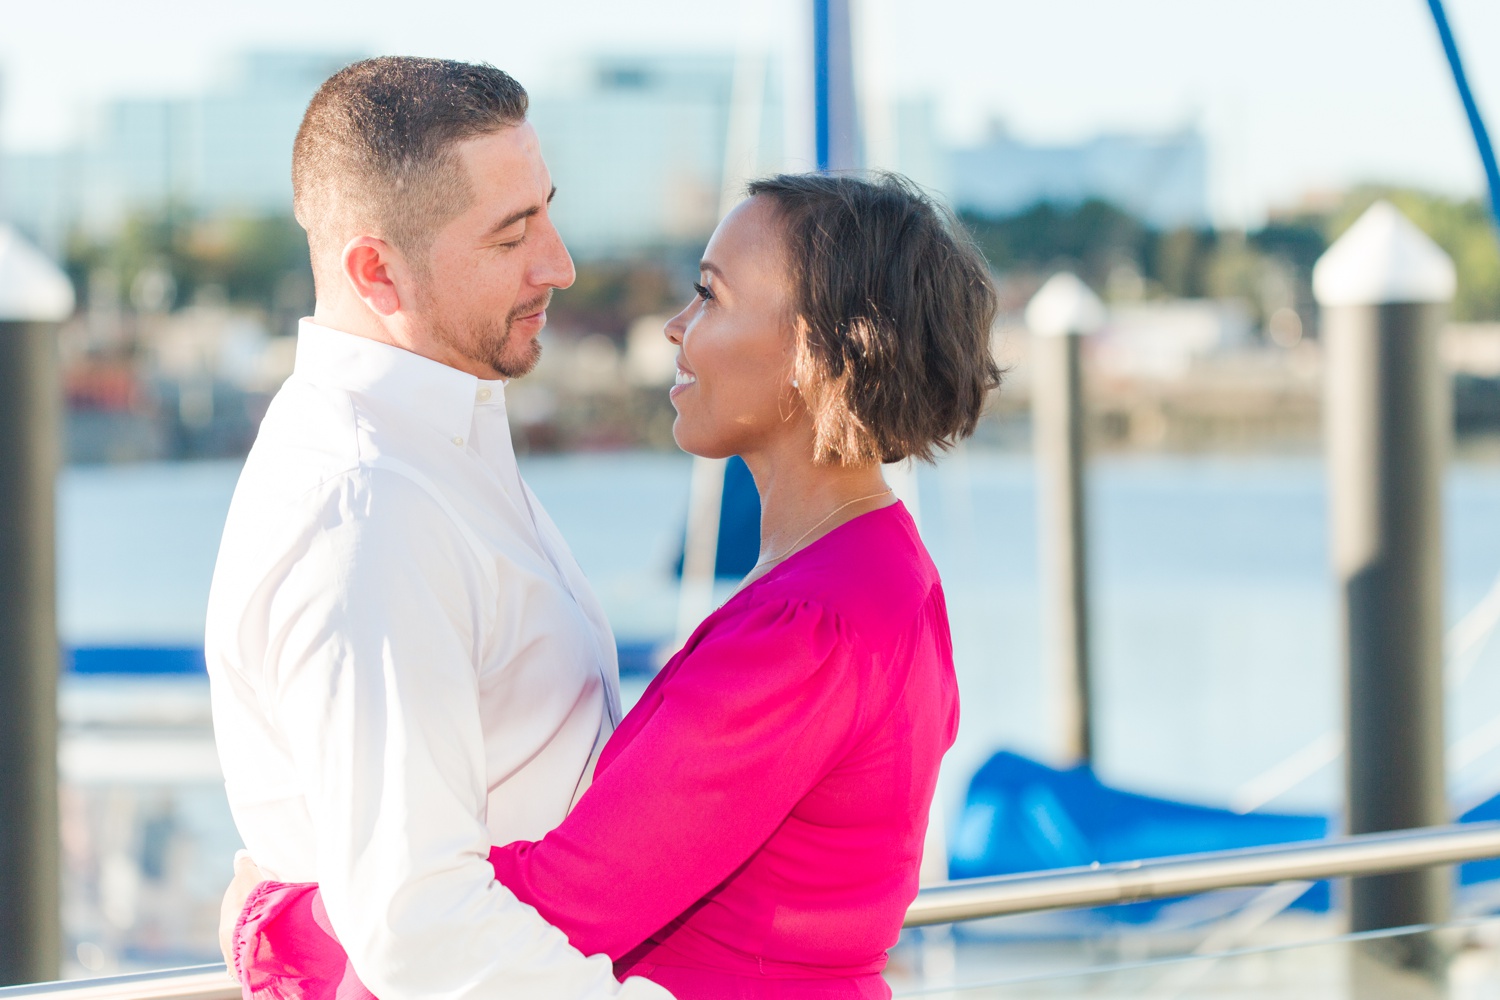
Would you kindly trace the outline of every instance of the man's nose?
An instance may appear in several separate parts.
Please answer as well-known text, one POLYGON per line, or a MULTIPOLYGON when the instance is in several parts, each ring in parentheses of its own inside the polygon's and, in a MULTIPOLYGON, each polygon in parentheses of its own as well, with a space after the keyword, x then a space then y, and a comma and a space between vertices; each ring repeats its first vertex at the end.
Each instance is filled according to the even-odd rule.
POLYGON ((532 284, 560 289, 570 287, 576 279, 576 271, 572 259, 555 227, 548 224, 546 236, 538 258, 533 269, 532 284))

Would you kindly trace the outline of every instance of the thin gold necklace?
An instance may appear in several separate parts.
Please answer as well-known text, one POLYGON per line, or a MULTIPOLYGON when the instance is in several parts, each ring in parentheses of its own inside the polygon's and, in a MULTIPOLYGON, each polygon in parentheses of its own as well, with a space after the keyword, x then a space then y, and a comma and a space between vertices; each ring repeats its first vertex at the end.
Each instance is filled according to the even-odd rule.
POLYGON ((755 570, 785 558, 797 549, 798 545, 814 531, 840 512, 857 503, 888 495, 893 492, 891 487, 877 493, 855 498, 837 507, 831 511, 800 536, 779 555, 758 561, 749 573, 753 574, 755 570))

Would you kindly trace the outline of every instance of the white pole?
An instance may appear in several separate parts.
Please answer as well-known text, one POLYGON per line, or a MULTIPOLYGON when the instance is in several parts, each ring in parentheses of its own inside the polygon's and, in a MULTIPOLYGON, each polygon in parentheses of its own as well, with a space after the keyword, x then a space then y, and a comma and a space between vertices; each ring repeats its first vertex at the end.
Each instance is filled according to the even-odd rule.
POLYGON ((679 648, 712 610, 720 517, 727 461, 723 459, 710 459, 694 456, 689 492, 689 506, 680 589, 677 629, 677 640, 679 648))
MULTIPOLYGON (((719 532, 727 460, 693 457, 677 623, 677 643, 679 648, 713 609, 719 532)), ((745 183, 753 177, 758 167, 767 70, 764 56, 744 49, 736 57, 733 73, 718 213, 721 219, 741 200, 745 183)))
POLYGON ((755 51, 743 50, 736 55, 733 73, 718 216, 721 220, 744 196, 744 186, 758 173, 765 98, 767 63, 765 57, 755 51))

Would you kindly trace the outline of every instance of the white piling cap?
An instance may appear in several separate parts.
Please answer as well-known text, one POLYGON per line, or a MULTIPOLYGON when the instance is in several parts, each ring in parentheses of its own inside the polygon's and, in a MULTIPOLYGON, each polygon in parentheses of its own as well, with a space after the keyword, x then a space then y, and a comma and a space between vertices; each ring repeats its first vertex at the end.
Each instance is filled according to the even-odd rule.
POLYGON ((1375 202, 1319 259, 1312 274, 1315 297, 1322 306, 1375 305, 1398 303, 1444 303, 1452 301, 1455 289, 1455 271, 1451 258, 1393 205, 1383 200, 1375 202))
POLYGON ((0 223, 0 322, 60 322, 72 314, 75 302, 73 287, 66 275, 52 262, 8 225, 0 223))
POLYGON ((1096 294, 1074 274, 1064 271, 1056 274, 1046 282, 1030 301, 1025 312, 1026 325, 1034 334, 1044 336, 1058 336, 1070 334, 1089 334, 1099 329, 1105 322, 1104 306, 1096 294))

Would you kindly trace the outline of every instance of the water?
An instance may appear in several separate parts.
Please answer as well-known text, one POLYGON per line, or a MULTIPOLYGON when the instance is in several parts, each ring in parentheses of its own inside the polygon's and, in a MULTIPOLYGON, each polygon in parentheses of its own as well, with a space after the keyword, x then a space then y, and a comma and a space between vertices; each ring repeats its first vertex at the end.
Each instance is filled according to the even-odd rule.
MULTIPOLYGON (((1329 572, 1325 485, 1320 461, 1305 457, 1131 457, 1097 460, 1090 470, 1099 768, 1106 780, 1133 789, 1222 806, 1248 781, 1340 724, 1335 592, 1329 572)), ((90 971, 212 954, 212 936, 183 930, 168 916, 188 910, 207 923, 236 844, 217 781, 202 681, 73 680, 65 690, 63 772, 73 799, 69 933, 90 971), (134 883, 118 873, 155 855, 161 889, 137 872, 134 883)), ((1052 743, 1048 687, 1041 667, 1034 486, 1028 455, 966 450, 919 474, 922 529, 948 590, 964 716, 958 741, 945 763, 939 802, 952 827, 969 774, 999 746, 1046 758, 1052 743)), ((209 578, 238 463, 69 468, 59 484, 60 621, 67 644, 201 643, 209 578)), ((671 572, 685 515, 689 460, 679 455, 617 454, 528 458, 522 471, 573 546, 622 640, 665 639, 676 626, 676 584, 671 572)), ((1445 530, 1448 620, 1457 620, 1500 575, 1500 466, 1460 464, 1448 475, 1445 530)), ((1500 715, 1500 640, 1490 644, 1450 703, 1450 743, 1500 715)), ((1273 808, 1330 810, 1338 802, 1338 767, 1329 765, 1270 804, 1273 808)), ((1455 778, 1455 797, 1464 805, 1500 787, 1500 752, 1491 749, 1455 778)))
MULTIPOLYGON (((1329 573, 1325 485, 1320 461, 1303 457, 1123 457, 1096 461, 1090 480, 1100 767, 1108 778, 1140 789, 1217 802, 1270 765, 1339 724, 1335 594, 1329 573)), ((948 591, 965 720, 948 769, 961 778, 998 745, 1045 756, 1050 746, 1048 689, 1041 669, 1034 488, 1028 456, 968 451, 920 472, 922 529, 948 591)), ((238 463, 69 468, 60 485, 60 621, 65 643, 200 643, 214 555, 238 463)), ((689 460, 677 455, 615 454, 526 458, 523 472, 572 545, 622 640, 666 638, 675 627, 676 585, 671 573, 685 512, 689 460)), ((1471 608, 1500 574, 1500 466, 1459 465, 1449 475, 1446 497, 1446 569, 1449 621, 1471 608)), ((1472 672, 1449 727, 1456 739, 1500 712, 1500 642, 1472 672)), ((1336 787, 1330 770, 1277 804, 1304 808, 1331 805, 1336 787)))

